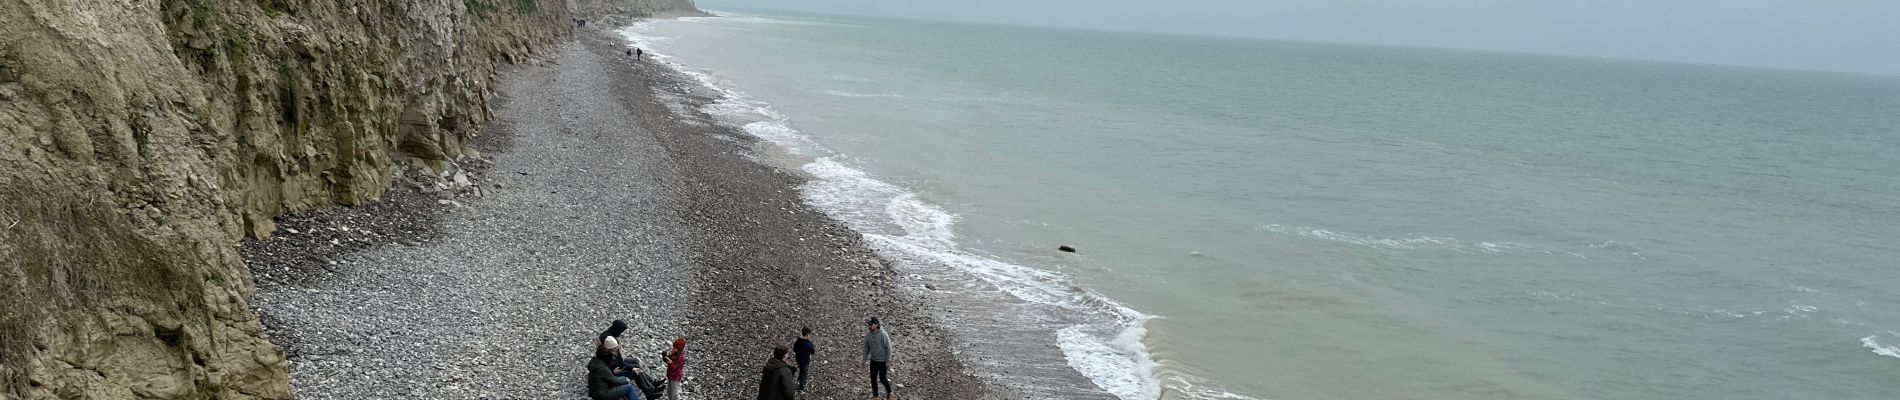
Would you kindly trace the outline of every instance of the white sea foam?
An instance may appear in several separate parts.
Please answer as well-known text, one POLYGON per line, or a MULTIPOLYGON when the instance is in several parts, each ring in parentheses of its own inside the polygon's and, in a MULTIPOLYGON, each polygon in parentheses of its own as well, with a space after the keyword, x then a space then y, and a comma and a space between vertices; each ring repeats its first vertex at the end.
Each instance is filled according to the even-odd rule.
POLYGON ((1065 353, 1071 355, 1068 359, 1071 367, 1089 378, 1104 389, 1124 399, 1134 398, 1151 399, 1159 397, 1159 385, 1154 379, 1142 379, 1142 375, 1152 376, 1154 365, 1147 355, 1145 347, 1140 344, 1139 337, 1145 333, 1145 329, 1138 328, 1127 330, 1112 341, 1101 341, 1099 335, 1086 332, 1086 326, 1072 326, 1058 331, 1058 343, 1065 353), (1125 371, 1146 371, 1145 375, 1130 374, 1125 371))
MULTIPOLYGON (((859 230, 871 247, 886 256, 906 263, 949 266, 968 273, 1022 300, 1064 308, 1090 322, 1056 330, 1056 340, 1070 365, 1102 389, 1124 399, 1151 399, 1159 396, 1159 384, 1154 373, 1154 363, 1140 338, 1147 333, 1142 324, 1151 317, 1091 291, 1077 287, 1063 274, 1011 263, 969 252, 959 247, 954 228, 957 217, 899 186, 876 179, 853 165, 847 157, 835 154, 790 126, 788 119, 763 102, 745 95, 713 74, 674 63, 671 56, 649 50, 655 60, 721 94, 716 101, 701 110, 758 138, 784 147, 790 153, 812 158, 800 168, 814 177, 800 188, 804 201, 859 230)), ((644 21, 619 31, 629 42, 646 49, 672 39, 647 34, 654 22, 644 21)))
POLYGON ((1175 394, 1174 398, 1193 400, 1259 400, 1255 398, 1226 391, 1198 380, 1198 378, 1181 376, 1183 377, 1170 377, 1168 381, 1171 393, 1175 394))
MULTIPOLYGON (((1876 354, 1889 357, 1900 358, 1900 347, 1883 344, 1877 341, 1879 334, 1876 334, 1861 338, 1862 346, 1869 349, 1876 354)), ((1891 331, 1887 331, 1887 335, 1900 336, 1891 331)))
POLYGON ((964 271, 1022 300, 1060 307, 1085 315, 1096 322, 1066 327, 1057 331, 1057 342, 1070 366, 1090 379, 1097 386, 1124 399, 1152 399, 1158 395, 1158 384, 1153 373, 1153 363, 1139 337, 1146 333, 1141 324, 1150 317, 1087 290, 1073 286, 1065 275, 974 254, 959 247, 953 230, 957 217, 897 186, 873 178, 833 156, 819 158, 801 168, 815 178, 800 188, 807 202, 860 229, 869 245, 888 257, 911 264, 948 266, 964 271))
POLYGON ((690 22, 701 21, 713 18, 718 18, 730 21, 740 21, 755 24, 811 26, 855 26, 857 25, 794 19, 779 18, 760 16, 728 11, 719 11, 706 10, 715 17, 681 17, 676 19, 683 22, 690 22))
POLYGON ((1002 96, 986 98, 973 97, 937 96, 919 96, 896 93, 863 93, 835 90, 826 90, 821 93, 831 96, 854 98, 878 98, 921 101, 942 102, 997 102, 1008 101, 1002 96))
POLYGON ((872 78, 849 75, 831 75, 826 77, 826 79, 835 81, 846 82, 872 82, 883 81, 883 79, 872 78))
POLYGON ((1336 231, 1321 228, 1268 224, 1258 227, 1260 231, 1319 239, 1361 246, 1393 250, 1430 250, 1477 254, 1526 255, 1552 255, 1588 259, 1593 255, 1619 255, 1637 259, 1646 259, 1637 247, 1612 241, 1590 244, 1577 248, 1568 249, 1555 246, 1514 242, 1487 241, 1469 242, 1454 238, 1431 236, 1403 237, 1387 237, 1336 231))
POLYGON ((893 93, 860 93, 832 90, 822 92, 828 95, 842 97, 878 98, 891 98, 908 99, 911 97, 893 93))
POLYGON ((1292 227, 1276 224, 1268 224, 1260 227, 1261 230, 1276 233, 1287 234, 1364 246, 1403 250, 1409 250, 1425 248, 1439 248, 1456 250, 1467 247, 1456 239, 1451 238, 1422 236, 1411 238, 1384 238, 1367 235, 1339 232, 1324 229, 1307 227, 1292 227))
POLYGON ((822 146, 788 126, 781 120, 772 120, 747 123, 741 128, 747 133, 781 146, 793 154, 809 156, 821 152, 822 146))

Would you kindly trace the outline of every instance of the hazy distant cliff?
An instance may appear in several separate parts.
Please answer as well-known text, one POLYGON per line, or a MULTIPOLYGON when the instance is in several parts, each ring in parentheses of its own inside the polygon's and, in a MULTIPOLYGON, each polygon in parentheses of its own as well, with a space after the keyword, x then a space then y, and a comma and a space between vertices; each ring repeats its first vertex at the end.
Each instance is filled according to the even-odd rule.
POLYGON ((462 143, 490 116, 491 76, 499 66, 545 52, 571 33, 568 1, 505 0, 331 1, 218 1, 0 0, 0 398, 289 398, 290 391, 282 353, 268 342, 247 303, 254 283, 233 247, 244 235, 269 236, 273 217, 292 212, 373 201, 399 173, 431 179, 457 170, 456 162, 472 154, 462 143))
POLYGON ((578 18, 593 19, 602 19, 608 21, 615 21, 627 18, 670 17, 707 15, 698 9, 692 0, 573 0, 574 12, 578 18))

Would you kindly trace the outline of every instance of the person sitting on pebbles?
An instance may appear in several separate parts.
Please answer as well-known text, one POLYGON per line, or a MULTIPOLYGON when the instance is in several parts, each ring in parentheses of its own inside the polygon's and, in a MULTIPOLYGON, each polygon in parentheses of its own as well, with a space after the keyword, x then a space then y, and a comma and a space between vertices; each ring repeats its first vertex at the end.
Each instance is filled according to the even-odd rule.
MULTIPOLYGON (((637 358, 627 356, 622 351, 614 350, 616 357, 608 361, 608 366, 616 370, 615 375, 627 378, 635 387, 649 399, 658 399, 663 395, 664 387, 660 381, 646 374, 637 358)), ((598 339, 601 343, 610 338, 618 341, 621 335, 629 328, 624 320, 615 320, 608 329, 601 333, 598 339)))
POLYGON ((625 377, 617 376, 620 369, 609 366, 609 361, 618 358, 618 342, 614 337, 608 336, 600 340, 594 357, 588 363, 588 393, 591 400, 640 400, 636 396, 636 390, 625 377))

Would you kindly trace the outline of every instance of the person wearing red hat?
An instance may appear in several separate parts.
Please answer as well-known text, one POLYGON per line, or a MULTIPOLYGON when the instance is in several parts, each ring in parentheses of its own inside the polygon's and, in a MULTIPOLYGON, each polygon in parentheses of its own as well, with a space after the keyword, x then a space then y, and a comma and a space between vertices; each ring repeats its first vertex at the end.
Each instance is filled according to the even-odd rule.
POLYGON ((672 348, 661 353, 667 368, 667 377, 666 396, 668 400, 678 400, 680 388, 684 381, 685 349, 688 342, 682 337, 674 339, 672 348))

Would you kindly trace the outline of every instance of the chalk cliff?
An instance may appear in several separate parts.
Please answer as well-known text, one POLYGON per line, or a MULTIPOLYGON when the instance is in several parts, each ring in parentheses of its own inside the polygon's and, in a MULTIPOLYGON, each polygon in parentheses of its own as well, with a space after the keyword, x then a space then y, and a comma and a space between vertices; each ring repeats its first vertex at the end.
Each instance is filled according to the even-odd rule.
POLYGON ((376 200, 396 181, 453 182, 460 162, 477 155, 465 144, 489 118, 496 69, 539 56, 566 40, 576 11, 588 14, 677 15, 693 11, 690 1, 405 0, 223 1, 199 0, 0 0, 0 398, 290 398, 287 364, 247 305, 254 282, 233 247, 243 238, 271 236, 275 216, 376 200))
POLYGON ((708 14, 698 9, 692 0, 573 0, 573 11, 578 18, 597 20, 604 23, 618 23, 633 18, 666 18, 688 16, 704 16, 708 14))

